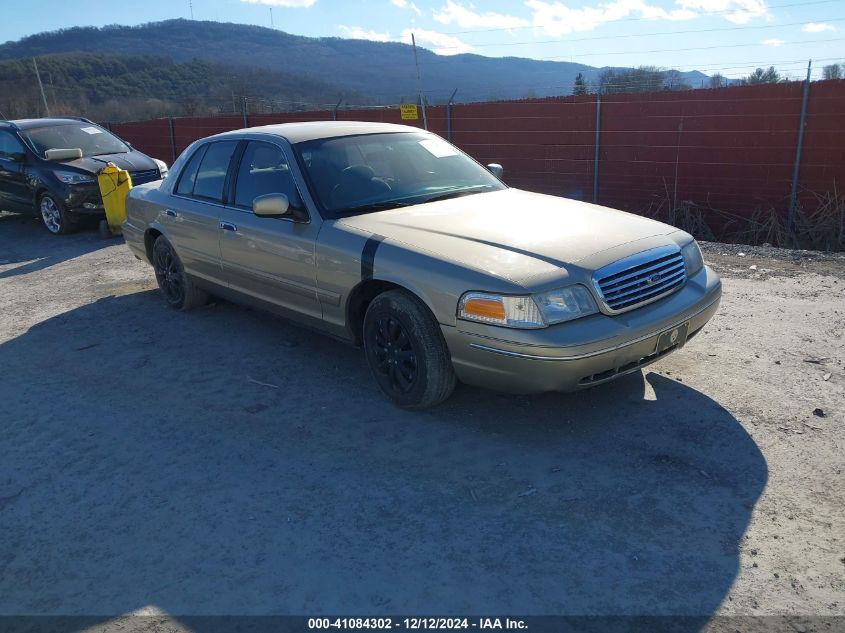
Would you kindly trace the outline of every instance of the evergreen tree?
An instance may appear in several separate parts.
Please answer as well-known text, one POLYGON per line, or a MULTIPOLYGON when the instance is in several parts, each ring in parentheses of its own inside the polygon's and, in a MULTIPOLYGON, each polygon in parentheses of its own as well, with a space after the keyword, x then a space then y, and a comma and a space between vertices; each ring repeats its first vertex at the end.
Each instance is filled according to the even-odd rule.
POLYGON ((588 91, 587 85, 582 73, 579 72, 575 79, 574 84, 573 91, 573 95, 587 95, 588 91))

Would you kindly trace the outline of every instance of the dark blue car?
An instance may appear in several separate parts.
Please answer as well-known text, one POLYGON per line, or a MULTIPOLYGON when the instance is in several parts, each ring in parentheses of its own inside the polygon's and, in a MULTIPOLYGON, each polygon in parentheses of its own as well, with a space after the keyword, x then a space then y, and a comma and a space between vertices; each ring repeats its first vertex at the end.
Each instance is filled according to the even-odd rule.
POLYGON ((43 118, 0 122, 0 209, 32 213, 41 220, 52 234, 65 234, 74 230, 82 217, 104 218, 105 214, 97 182, 97 173, 109 162, 130 172, 134 185, 160 180, 167 174, 167 165, 140 152, 104 128, 82 118, 43 118))

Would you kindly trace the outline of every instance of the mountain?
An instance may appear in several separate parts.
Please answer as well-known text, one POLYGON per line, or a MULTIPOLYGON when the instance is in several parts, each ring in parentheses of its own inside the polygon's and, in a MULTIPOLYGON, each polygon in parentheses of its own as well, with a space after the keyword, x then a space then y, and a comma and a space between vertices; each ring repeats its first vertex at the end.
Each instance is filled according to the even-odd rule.
MULTIPOLYGON (((252 111, 301 110, 312 104, 336 103, 340 88, 318 80, 282 71, 251 67, 237 67, 199 59, 181 63, 165 57, 134 55, 103 55, 92 53, 64 53, 38 57, 37 64, 45 89, 45 95, 52 114, 81 114, 101 120, 113 121, 174 115, 199 115, 242 111, 244 95, 249 95, 248 108, 252 111)), ((0 117, 21 118, 42 113, 42 96, 35 78, 35 68, 31 58, 0 60, 0 117)), ((365 104, 370 102, 366 95, 352 93, 351 98, 365 104)))
MULTIPOLYGON (((412 48, 407 44, 335 38, 309 38, 258 26, 178 19, 135 26, 79 27, 38 34, 0 45, 0 61, 64 53, 88 53, 103 56, 150 56, 165 57, 183 65, 198 59, 227 66, 280 73, 325 85, 327 90, 319 102, 333 101, 338 91, 343 92, 346 102, 352 104, 366 94, 366 103, 397 103, 401 98, 412 99, 418 93, 412 48)), ((427 99, 433 102, 445 102, 455 88, 459 101, 472 101, 570 94, 576 74, 583 73, 588 82, 596 81, 603 69, 576 63, 545 61, 513 57, 495 58, 469 54, 441 56, 425 49, 417 48, 427 99)), ((689 85, 698 86, 707 78, 700 72, 678 74, 689 85)), ((257 79, 249 88, 259 89, 261 81, 257 79)))

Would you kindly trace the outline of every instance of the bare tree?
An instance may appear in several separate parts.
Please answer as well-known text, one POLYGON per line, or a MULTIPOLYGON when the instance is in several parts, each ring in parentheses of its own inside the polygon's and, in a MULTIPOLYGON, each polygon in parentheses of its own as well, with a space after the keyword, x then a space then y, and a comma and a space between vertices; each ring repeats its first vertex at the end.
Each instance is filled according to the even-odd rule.
POLYGON ((843 76, 843 67, 838 64, 832 64, 830 65, 825 65, 823 68, 823 79, 826 80, 841 79, 843 76))
POLYGON ((728 84, 728 79, 719 73, 716 73, 710 77, 707 83, 707 88, 717 88, 726 87, 728 84))

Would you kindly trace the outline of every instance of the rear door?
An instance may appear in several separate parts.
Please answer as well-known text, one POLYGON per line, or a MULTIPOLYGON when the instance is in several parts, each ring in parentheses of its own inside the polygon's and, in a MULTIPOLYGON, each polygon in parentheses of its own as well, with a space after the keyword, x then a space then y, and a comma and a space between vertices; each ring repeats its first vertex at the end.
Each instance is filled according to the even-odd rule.
POLYGON ((200 278, 225 286, 225 281, 220 260, 220 217, 223 206, 227 176, 232 159, 236 152, 239 141, 235 140, 209 142, 197 148, 183 169, 169 199, 170 205, 163 210, 160 220, 188 272, 200 278))
POLYGON ((252 213, 252 203, 257 196, 279 193, 287 195, 292 206, 304 207, 289 161, 282 146, 270 142, 251 140, 246 145, 231 180, 233 189, 229 194, 230 204, 221 210, 221 257, 227 281, 232 288, 275 306, 320 320, 322 314, 316 291, 315 245, 319 224, 311 221, 297 221, 289 217, 279 218, 258 217, 252 213))
POLYGON ((23 145, 11 132, 0 130, 0 209, 7 208, 16 210, 31 209, 33 201, 32 196, 27 185, 24 167, 25 163, 12 160, 12 154, 27 154, 23 145))

